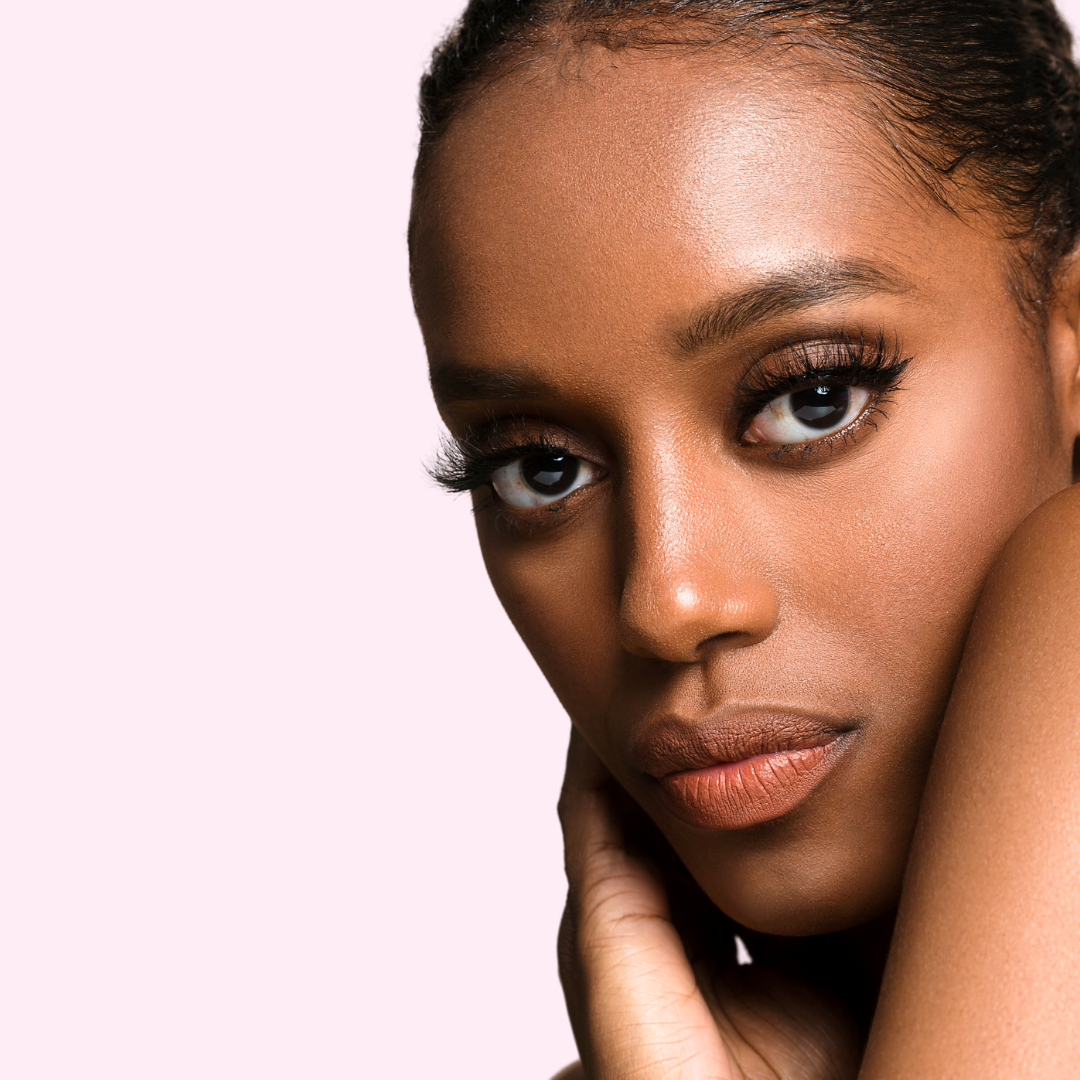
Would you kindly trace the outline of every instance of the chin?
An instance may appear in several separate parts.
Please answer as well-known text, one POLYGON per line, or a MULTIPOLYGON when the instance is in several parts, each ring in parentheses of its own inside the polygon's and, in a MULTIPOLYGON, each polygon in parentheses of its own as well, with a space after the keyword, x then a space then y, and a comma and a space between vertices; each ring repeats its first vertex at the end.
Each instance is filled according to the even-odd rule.
POLYGON ((893 908, 898 898, 898 894, 884 903, 861 903, 857 897, 853 903, 849 898, 832 902, 815 898, 805 898, 795 895, 781 896, 771 895, 764 903, 753 900, 743 903, 726 903, 721 909, 739 924, 757 932, 778 936, 793 937, 806 937, 840 932, 871 922, 893 908))
POLYGON ((709 898, 731 918, 748 929, 777 936, 805 937, 838 932, 866 924, 894 910, 900 895, 904 864, 903 851, 896 857, 867 862, 864 853, 800 848, 795 850, 728 853, 726 858, 702 860, 687 852, 679 852, 687 868, 709 898))

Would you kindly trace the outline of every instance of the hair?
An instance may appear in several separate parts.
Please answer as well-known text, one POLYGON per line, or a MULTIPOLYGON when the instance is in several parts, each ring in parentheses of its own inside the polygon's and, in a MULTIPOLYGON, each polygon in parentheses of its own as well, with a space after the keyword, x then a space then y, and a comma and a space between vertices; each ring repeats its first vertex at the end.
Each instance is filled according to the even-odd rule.
POLYGON ((770 44, 808 48, 823 65, 862 86, 869 114, 892 147, 902 168, 927 186, 936 200, 950 210, 970 209, 971 196, 998 216, 1004 236, 1014 242, 1013 284, 1025 310, 1038 312, 1052 289, 1054 273, 1080 233, 1080 74, 1072 58, 1072 36, 1050 0, 470 0, 460 19, 435 52, 420 86, 421 136, 414 184, 420 190, 435 148, 459 111, 496 79, 532 59, 567 46, 598 43, 610 49, 670 47, 700 50, 722 45, 751 50, 770 44))

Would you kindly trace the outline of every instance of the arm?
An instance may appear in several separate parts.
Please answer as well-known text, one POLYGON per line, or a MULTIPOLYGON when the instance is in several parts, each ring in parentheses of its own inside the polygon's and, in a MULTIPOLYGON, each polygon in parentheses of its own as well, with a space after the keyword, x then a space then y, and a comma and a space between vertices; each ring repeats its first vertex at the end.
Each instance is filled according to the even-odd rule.
POLYGON ((936 751, 905 885, 896 935, 861 1077, 870 1080, 947 1077, 951 1080, 1013 1080, 1024 1075, 1048 1080, 1076 1076, 1080 1057, 1080 485, 1056 495, 1027 519, 1005 548, 983 592, 936 751))

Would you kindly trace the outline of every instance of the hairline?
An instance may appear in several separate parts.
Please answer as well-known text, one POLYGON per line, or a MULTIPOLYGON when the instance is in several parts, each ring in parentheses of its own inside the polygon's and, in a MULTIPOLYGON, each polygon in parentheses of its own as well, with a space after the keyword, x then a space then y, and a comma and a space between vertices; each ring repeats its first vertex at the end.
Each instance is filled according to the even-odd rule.
MULTIPOLYGON (((570 19, 561 14, 521 38, 506 42, 494 51, 475 79, 460 90, 440 130, 423 133, 413 178, 413 193, 407 232, 411 281, 418 213, 431 164, 452 126, 500 82, 521 74, 539 60, 556 60, 594 45, 615 54, 637 52, 646 58, 661 49, 668 56, 701 57, 725 48, 736 50, 737 59, 747 60, 768 48, 805 48, 813 51, 805 67, 817 70, 826 82, 841 81, 862 90, 867 107, 855 111, 878 136, 884 155, 895 169, 897 182, 929 196, 933 203, 960 219, 987 214, 995 221, 995 232, 1010 251, 1003 270, 1023 323, 1038 336, 1044 336, 1047 312, 1055 292, 1060 267, 1070 253, 1066 251, 1040 272, 1026 254, 1002 201, 970 170, 960 167, 948 173, 938 170, 927 156, 917 163, 919 147, 930 147, 927 138, 904 123, 898 109, 890 107, 888 87, 877 80, 859 48, 839 34, 826 35, 805 16, 792 19, 785 27, 767 32, 748 22, 720 37, 649 38, 640 33, 635 25, 674 27, 706 21, 706 17, 691 15, 619 19, 619 25, 630 29, 619 39, 597 31, 605 20, 593 17, 570 19), (959 195, 966 191, 976 194, 974 199, 947 199, 946 192, 959 195)), ((560 64, 559 77, 567 77, 560 64)))

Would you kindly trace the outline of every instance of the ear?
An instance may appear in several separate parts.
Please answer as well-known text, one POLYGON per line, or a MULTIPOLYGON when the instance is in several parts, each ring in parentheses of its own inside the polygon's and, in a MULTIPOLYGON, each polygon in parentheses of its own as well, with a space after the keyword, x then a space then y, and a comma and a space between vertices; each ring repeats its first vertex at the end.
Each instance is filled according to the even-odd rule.
POLYGON ((1080 244, 1062 262, 1056 275, 1046 314, 1046 349, 1055 403, 1056 419, 1063 443, 1062 452, 1071 456, 1073 483, 1080 481, 1080 244))

